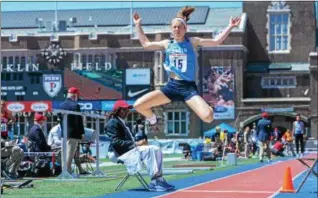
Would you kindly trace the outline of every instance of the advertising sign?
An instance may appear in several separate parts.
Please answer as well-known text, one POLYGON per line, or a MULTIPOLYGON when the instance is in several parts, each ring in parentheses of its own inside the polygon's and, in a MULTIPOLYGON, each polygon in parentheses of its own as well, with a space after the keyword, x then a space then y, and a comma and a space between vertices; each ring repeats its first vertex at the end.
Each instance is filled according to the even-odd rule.
POLYGON ((131 100, 137 99, 147 93, 151 91, 151 87, 148 85, 129 85, 131 86, 126 86, 126 96, 125 94, 126 99, 131 100))
POLYGON ((151 83, 151 74, 150 69, 126 69, 126 85, 150 85, 151 83))
MULTIPOLYGON (((100 111, 101 109, 101 102, 100 100, 96 101, 92 100, 81 100, 77 102, 80 106, 81 111, 100 111)), ((63 102, 65 101, 59 100, 55 100, 57 101, 53 101, 53 109, 59 109, 59 105, 63 102)))
MULTIPOLYGON (((102 110, 105 111, 112 111, 115 103, 117 101, 113 100, 111 101, 102 101, 101 106, 102 106, 102 110)), ((133 105, 135 101, 136 100, 126 100, 129 105, 133 105)))
POLYGON ((7 103, 6 107, 8 111, 15 113, 20 112, 51 112, 52 110, 52 102, 50 101, 20 101, 18 102, 7 102, 7 103))
POLYGON ((234 91, 234 73, 231 66, 214 66, 210 67, 202 67, 202 81, 203 99, 213 104, 214 108, 214 120, 230 119, 234 119, 235 115, 234 91))

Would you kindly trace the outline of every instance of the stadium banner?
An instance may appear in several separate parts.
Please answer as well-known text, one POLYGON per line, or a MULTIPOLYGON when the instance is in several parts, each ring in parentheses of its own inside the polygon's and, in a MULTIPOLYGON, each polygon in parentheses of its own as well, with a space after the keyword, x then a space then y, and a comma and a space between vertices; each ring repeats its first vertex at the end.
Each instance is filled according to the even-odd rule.
POLYGON ((234 119, 235 117, 234 89, 234 72, 231 66, 213 66, 209 67, 205 66, 206 67, 202 67, 202 93, 203 99, 210 103, 214 105, 214 120, 234 119))
MULTIPOLYGON (((81 112, 82 111, 101 111, 101 100, 96 101, 94 100, 80 100, 76 102, 80 105, 81 112)), ((59 109, 59 105, 63 102, 65 102, 62 100, 57 100, 53 101, 53 109, 59 109)))
POLYGON ((20 101, 16 102, 7 102, 6 109, 11 112, 13 113, 24 112, 51 112, 52 110, 52 102, 50 101, 20 101))
MULTIPOLYGON (((117 100, 113 100, 109 101, 102 101, 101 104, 102 108, 101 106, 102 109, 100 110, 107 111, 112 111, 115 103, 116 101, 117 100)), ((135 100, 126 100, 129 105, 133 105, 135 102, 135 100)))
POLYGON ((146 69, 126 69, 126 76, 125 74, 126 85, 150 85, 151 83, 151 72, 149 68, 144 68, 146 69))
POLYGON ((135 100, 147 93, 151 91, 151 86, 149 85, 129 85, 125 87, 125 98, 128 100, 135 100))

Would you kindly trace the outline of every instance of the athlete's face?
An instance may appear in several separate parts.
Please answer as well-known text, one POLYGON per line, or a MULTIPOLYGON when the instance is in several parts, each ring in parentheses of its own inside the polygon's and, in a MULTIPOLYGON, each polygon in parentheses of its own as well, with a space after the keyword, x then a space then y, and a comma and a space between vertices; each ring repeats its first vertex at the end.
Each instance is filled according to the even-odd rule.
POLYGON ((173 35, 175 39, 180 39, 184 38, 186 32, 186 28, 184 24, 180 21, 175 20, 171 25, 173 35))

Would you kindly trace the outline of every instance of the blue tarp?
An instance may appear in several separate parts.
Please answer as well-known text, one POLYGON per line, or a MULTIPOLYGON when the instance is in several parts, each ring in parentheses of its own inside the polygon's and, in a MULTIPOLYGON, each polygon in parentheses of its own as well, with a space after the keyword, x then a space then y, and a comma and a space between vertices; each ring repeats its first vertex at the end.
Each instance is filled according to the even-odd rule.
MULTIPOLYGON (((227 130, 229 134, 230 133, 235 133, 236 131, 237 130, 230 125, 225 123, 222 123, 217 126, 218 127, 220 127, 221 131, 227 130)), ((215 128, 209 130, 205 132, 204 133, 204 137, 212 137, 216 132, 216 126, 215 128)))

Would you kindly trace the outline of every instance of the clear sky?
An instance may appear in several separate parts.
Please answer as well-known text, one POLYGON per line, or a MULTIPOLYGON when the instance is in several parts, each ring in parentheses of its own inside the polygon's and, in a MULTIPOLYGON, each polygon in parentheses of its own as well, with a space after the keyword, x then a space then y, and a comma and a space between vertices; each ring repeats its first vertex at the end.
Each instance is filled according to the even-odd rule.
MULTIPOLYGON (((221 1, 217 2, 207 1, 203 2, 193 1, 178 1, 180 2, 174 1, 146 1, 140 2, 133 1, 133 7, 175 7, 188 5, 195 6, 208 6, 213 8, 226 7, 242 7, 242 2, 236 1, 221 1)), ((132 5, 130 1, 114 2, 110 1, 106 2, 91 2, 87 1, 77 2, 65 2, 59 1, 57 4, 58 9, 85 9, 108 8, 128 8, 132 5)), ((38 1, 36 2, 1 2, 1 11, 9 11, 26 10, 30 11, 39 10, 55 10, 56 2, 50 2, 38 1)))

